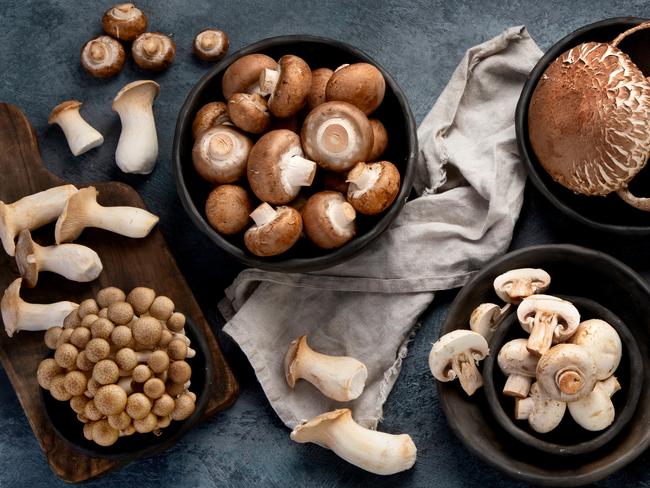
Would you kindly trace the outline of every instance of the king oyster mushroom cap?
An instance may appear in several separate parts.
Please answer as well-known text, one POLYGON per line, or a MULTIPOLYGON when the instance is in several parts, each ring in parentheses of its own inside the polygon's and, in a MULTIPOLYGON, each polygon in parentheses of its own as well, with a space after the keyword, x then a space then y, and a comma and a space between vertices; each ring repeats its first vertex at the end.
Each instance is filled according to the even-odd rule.
POLYGON ((307 337, 303 335, 292 341, 286 354, 284 363, 285 375, 288 385, 293 389, 297 380, 303 379, 312 384, 326 396, 334 400, 342 402, 350 401, 359 397, 364 389, 368 373, 365 365, 354 357, 340 356, 332 356, 320 353, 312 349, 307 342, 307 337))
POLYGON ((263 54, 251 54, 242 57, 233 62, 225 71, 222 80, 222 91, 225 100, 229 100, 236 93, 259 93, 259 81, 261 73, 265 69, 275 69, 277 64, 275 60, 270 57, 263 54))
POLYGON ((508 303, 501 307, 495 304, 489 303, 482 303, 473 310, 469 321, 470 329, 480 334, 486 339, 489 344, 496 330, 503 321, 512 311, 512 305, 508 303))
POLYGON ((611 396, 622 388, 615 376, 611 376, 605 380, 597 382, 591 393, 582 400, 575 401, 568 404, 569 411, 573 419, 583 428, 590 431, 598 431, 603 430, 611 425, 615 418, 615 408, 611 400, 611 396))
POLYGON ((270 204, 287 204, 296 198, 301 188, 312 184, 317 168, 317 163, 304 158, 299 136, 293 132, 285 129, 281 129, 268 132, 259 139, 251 149, 248 159, 247 170, 248 180, 252 190, 259 199, 270 204))
POLYGON ((364 113, 353 105, 346 102, 328 101, 318 106, 310 112, 304 122, 301 132, 302 145, 308 157, 326 169, 339 172, 347 171, 353 167, 356 163, 367 160, 373 145, 373 132, 369 122, 364 113))
POLYGON ((525 398, 528 396, 531 384, 536 375, 536 368, 540 358, 534 354, 530 353, 526 347, 527 343, 527 339, 515 339, 503 345, 498 355, 498 364, 502 372, 507 376, 507 380, 503 390, 503 395, 520 398, 525 398))
POLYGON ((48 124, 56 124, 60 126, 64 133, 70 149, 74 156, 78 156, 102 144, 104 140, 103 136, 87 122, 81 116, 79 110, 82 104, 79 100, 69 100, 57 105, 52 111, 48 119, 48 124))
POLYGON ((233 183, 241 179, 246 174, 247 163, 253 145, 250 139, 245 135, 233 128, 225 126, 219 126, 204 131, 195 142, 192 151, 192 159, 195 169, 204 180, 214 184, 233 183))
POLYGON ((255 224, 247 230, 244 236, 244 242, 248 250, 258 256, 264 257, 277 255, 286 251, 294 245, 299 238, 302 231, 302 220, 299 212, 291 207, 279 207, 275 210, 267 203, 263 203, 250 214, 255 224))
POLYGON ((158 154, 158 142, 152 103, 159 93, 160 87, 156 82, 149 80, 140 80, 128 84, 121 89, 115 97, 112 104, 113 111, 117 112, 121 120, 122 128, 115 155, 117 165, 124 173, 149 174, 153 170, 158 154))
POLYGON ((570 402, 582 399, 589 395, 597 382, 597 370, 594 360, 589 352, 583 347, 573 344, 558 344, 547 351, 540 359, 537 366, 536 377, 540 386, 549 397, 556 400, 570 402))
POLYGON ((547 433, 555 429, 561 422, 566 411, 567 403, 562 401, 555 400, 545 395, 545 392, 540 388, 538 383, 534 383, 530 389, 530 395, 526 398, 517 398, 515 401, 515 418, 518 420, 527 420, 532 429, 539 433, 547 433))
POLYGON ((43 247, 34 242, 29 230, 24 230, 20 233, 16 248, 16 263, 26 286, 32 288, 36 285, 40 271, 48 271, 56 273, 70 280, 80 282, 88 282, 94 280, 101 274, 103 267, 100 259, 96 252, 88 247, 76 244, 66 244, 43 247))
POLYGON ((102 23, 104 31, 111 36, 124 41, 131 41, 146 30, 147 24, 147 18, 145 14, 131 3, 118 4, 107 10, 104 14, 102 19, 102 23))
POLYGON ((34 304, 26 302, 20 297, 20 291, 22 282, 22 278, 16 278, 5 291, 0 304, 0 308, 5 330, 8 336, 12 337, 14 333, 21 331, 41 331, 53 327, 62 327, 64 319, 73 311, 78 308, 78 304, 68 301, 64 301, 48 304, 34 304))
POLYGON ((80 59, 82 66, 87 73, 98 78, 107 78, 117 75, 123 68, 126 57, 124 49, 120 42, 109 36, 102 35, 88 41, 83 47, 80 54, 80 59))
POLYGON ((611 43, 590 42, 581 44, 565 52, 549 65, 534 91, 529 107, 528 118, 529 137, 534 151, 541 164, 554 180, 574 192, 589 195, 606 195, 615 191, 627 203, 646 211, 650 210, 650 200, 633 196, 627 188, 628 184, 645 165, 650 153, 650 83, 644 74, 618 46, 627 35, 650 26, 649 22, 622 33, 611 43))
POLYGON ((452 381, 458 378, 464 391, 470 396, 483 385, 483 379, 477 368, 477 364, 486 357, 489 351, 488 344, 484 337, 474 331, 458 329, 444 335, 433 344, 429 357, 429 365, 434 378, 442 382, 452 381))
POLYGON ((80 190, 69 198, 63 210, 56 223, 55 230, 55 238, 57 244, 76 240, 84 229, 88 227, 93 227, 102 229, 132 238, 142 238, 148 235, 159 220, 157 216, 141 208, 124 206, 104 207, 97 203, 97 189, 91 186, 80 190))
POLYGON ((328 68, 319 68, 312 71, 311 84, 310 90, 307 99, 307 108, 311 111, 317 106, 327 101, 326 96, 326 90, 327 84, 334 72, 328 68))
POLYGON ((519 268, 504 273, 496 277, 493 283, 494 289, 497 295, 504 301, 510 303, 519 303, 526 297, 544 292, 549 288, 551 281, 550 275, 542 269, 534 268, 519 268))
POLYGON ((354 209, 341 193, 330 191, 323 191, 314 194, 307 201, 301 211, 303 219, 305 233, 310 240, 323 249, 329 249, 338 248, 353 238, 356 232, 356 213, 354 209))
POLYGON ((205 61, 213 62, 218 61, 225 56, 229 48, 229 39, 226 33, 217 29, 209 28, 203 30, 196 35, 193 44, 193 53, 199 58, 205 61))
POLYGON ((581 346, 590 352, 595 361, 597 369, 597 379, 601 381, 606 379, 613 375, 617 368, 620 362, 622 354, 622 345, 621 340, 617 332, 611 325, 604 321, 599 319, 591 319, 581 323, 575 333, 567 342, 581 346))
POLYGON ((271 123, 271 115, 268 109, 267 102, 261 95, 257 94, 235 93, 228 102, 228 113, 231 121, 239 128, 244 131, 257 134, 264 132, 268 129, 271 123))
POLYGON ((379 161, 381 162, 368 163, 360 162, 355 165, 349 173, 346 180, 349 184, 347 195, 347 199, 359 213, 367 215, 375 215, 384 211, 394 202, 399 192, 401 179, 399 171, 390 161, 379 161))
POLYGON ((548 295, 531 295, 523 300, 519 305, 517 311, 517 317, 523 329, 530 334, 527 347, 529 351, 540 356, 550 349, 552 344, 567 341, 576 331, 580 322, 580 314, 576 307, 568 301, 548 295))
POLYGON ((199 137, 201 133, 208 129, 222 125, 232 125, 228 112, 228 106, 223 102, 210 102, 200 108, 193 121, 192 128, 192 134, 195 141, 199 137))
POLYGON ((11 256, 15 256, 15 238, 23 229, 33 230, 56 220, 64 210, 69 197, 78 191, 74 185, 62 185, 24 197, 9 205, 0 201, 0 238, 6 252, 11 256))
POLYGON ((390 475, 409 469, 415 464, 417 453, 416 447, 411 437, 407 434, 394 435, 364 428, 353 420, 351 410, 346 408, 336 410, 322 414, 296 427, 290 434, 291 439, 300 443, 312 442, 320 446, 331 450, 340 457, 348 462, 369 472, 380 475, 390 475))
POLYGON ((382 102, 385 94, 385 81, 383 76, 379 70, 373 65, 366 63, 355 63, 337 69, 327 84, 326 93, 327 101, 344 101, 354 105, 368 115, 375 111, 382 102))
POLYGON ((273 115, 280 118, 290 117, 298 113, 305 105, 311 89, 312 74, 308 65, 302 58, 292 55, 285 55, 280 58, 275 69, 267 68, 261 72, 259 83, 261 95, 269 95, 268 106, 273 115))
POLYGON ((132 55, 135 62, 141 69, 155 71, 160 71, 166 69, 173 61, 175 56, 176 48, 174 41, 168 36, 159 32, 147 32, 138 36, 133 42, 131 49, 132 55))

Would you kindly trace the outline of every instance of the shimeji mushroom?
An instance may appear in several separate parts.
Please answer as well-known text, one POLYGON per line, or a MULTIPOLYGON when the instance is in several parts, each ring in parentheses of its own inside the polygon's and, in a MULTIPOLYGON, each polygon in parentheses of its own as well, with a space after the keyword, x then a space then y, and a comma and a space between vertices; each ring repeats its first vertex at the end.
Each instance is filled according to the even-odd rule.
POLYGON ((373 145, 373 132, 367 117, 361 110, 346 102, 324 102, 309 113, 302 126, 301 137, 303 148, 309 158, 316 161, 326 169, 341 172, 350 170, 356 163, 367 160, 373 145))
POLYGON ((340 68, 336 70, 328 82, 326 90, 327 101, 342 101, 350 103, 354 105, 368 115, 376 110, 382 102, 385 94, 385 81, 381 72, 375 67, 367 63, 355 63, 340 68))
POLYGON ((94 366, 92 372, 92 376, 95 381, 101 385, 115 384, 119 379, 119 369, 117 365, 113 360, 108 359, 104 359, 97 362, 94 366))
POLYGON ((54 358, 48 358, 41 361, 37 369, 37 380, 40 386, 48 391, 50 389, 50 385, 53 378, 61 374, 64 370, 57 363, 54 358))
POLYGON ((95 363, 104 359, 108 358, 111 352, 110 344, 107 340, 100 338, 93 338, 88 342, 84 351, 86 357, 90 362, 95 363))
POLYGON ((147 23, 147 18, 145 14, 131 3, 118 4, 107 10, 104 14, 102 19, 102 23, 104 31, 111 36, 124 41, 132 41, 139 35, 146 31, 147 23))
POLYGON ((483 379, 477 367, 478 362, 484 359, 487 355, 489 350, 487 342, 484 337, 473 331, 458 329, 444 335, 434 343, 429 356, 429 366, 434 377, 441 382, 448 382, 458 378, 464 391, 470 396, 483 385, 483 379))
POLYGON ((482 303, 473 310, 469 321, 470 329, 482 335, 489 343, 498 327, 510 313, 513 307, 509 302, 502 307, 492 303, 482 303))
POLYGON ((569 403, 568 408, 573 419, 583 428, 590 431, 598 431, 603 430, 613 423, 615 416, 615 408, 611 400, 611 396, 621 388, 619 383, 615 376, 611 376, 605 380, 596 383, 592 392, 583 399, 569 403))
POLYGON ((134 312, 133 308, 129 303, 120 301, 113 303, 108 306, 107 318, 116 325, 126 325, 130 323, 134 318, 134 312))
POLYGON ((503 390, 503 395, 521 398, 527 398, 531 384, 536 375, 536 368, 540 358, 536 355, 531 353, 526 347, 527 343, 527 339, 515 339, 503 345, 498 355, 498 364, 502 372, 507 376, 507 380, 503 390))
POLYGON ((197 172, 206 181, 216 184, 232 183, 242 178, 246 172, 247 163, 253 143, 248 137, 237 130, 224 126, 218 126, 203 131, 194 144, 192 151, 192 161, 197 172))
POLYGON ((356 232, 356 212, 350 203, 345 198, 341 193, 330 191, 323 191, 315 194, 310 197, 302 209, 302 215, 305 233, 310 240, 323 249, 331 249, 340 247, 353 238, 356 232))
MULTIPOLYGON (((166 324, 168 329, 176 333, 182 332, 185 324, 186 320, 185 316, 179 312, 173 312, 166 320, 166 324)), ((188 341, 190 340, 186 338, 188 341)))
POLYGON ((316 163, 304 158, 299 136, 290 130, 273 130, 263 135, 252 148, 249 155, 247 170, 248 180, 252 190, 259 199, 270 204, 279 205, 288 203, 296 198, 301 188, 312 184, 317 168, 316 163))
POLYGON ((228 102, 228 112, 230 120, 240 129, 246 132, 257 134, 265 132, 269 127, 271 123, 271 114, 268 109, 267 102, 263 97, 258 94, 235 93, 228 102))
POLYGON ((541 357, 537 367, 536 375, 537 381, 545 393, 554 400, 569 402, 580 400, 589 395, 595 386, 597 379, 597 369, 594 360, 589 352, 583 347, 573 344, 558 344, 550 349, 541 357))
POLYGON ((538 383, 534 383, 530 389, 530 395, 526 398, 517 398, 515 401, 515 418, 518 420, 527 420, 532 429, 539 433, 548 433, 557 427, 562 420, 566 410, 567 403, 553 399, 545 395, 545 393, 540 387, 538 383))
POLYGON ((294 428, 290 435, 291 439, 299 443, 311 442, 325 448, 330 449, 341 458, 354 465, 369 472, 380 475, 390 475, 410 469, 416 463, 417 449, 411 437, 407 434, 394 435, 365 428, 355 422, 350 409, 340 409, 322 414, 294 428))
POLYGON ((133 420, 137 420, 145 418, 150 413, 152 406, 151 400, 143 393, 136 392, 128 395, 125 411, 133 420))
POLYGON ((551 277, 547 272, 541 269, 527 268, 521 268, 508 271, 496 277, 493 283, 493 286, 496 293, 504 302, 515 304, 520 303, 523 299, 532 295, 543 293, 547 290, 551 282, 551 277))
POLYGON ((193 51, 196 56, 202 60, 211 62, 218 61, 224 57, 229 49, 229 40, 227 34, 221 30, 209 28, 203 30, 196 35, 193 44, 193 51))
POLYGON ((57 105, 52 111, 48 119, 48 124, 56 124, 60 126, 63 131, 71 151, 74 156, 78 156, 93 148, 100 146, 104 140, 103 136, 87 122, 81 117, 79 109, 83 103, 76 100, 68 100, 57 105))
POLYGON ((300 213, 291 207, 279 207, 275 209, 267 203, 263 203, 250 214, 255 224, 249 228, 244 235, 244 241, 247 248, 250 252, 258 256, 273 256, 283 253, 293 246, 299 238, 303 228, 302 219, 300 213))
POLYGON ((314 351, 307 343, 307 337, 303 335, 292 341, 286 354, 284 363, 285 375, 288 385, 293 389, 297 380, 303 379, 314 385, 327 397, 342 402, 354 400, 360 396, 364 389, 368 373, 365 365, 354 357, 340 356, 331 356, 314 351))
POLYGON ((126 302, 130 304, 135 314, 141 315, 147 313, 149 310, 156 297, 155 291, 153 289, 145 287, 137 287, 132 290, 129 293, 126 297, 126 302))
POLYGON ((312 71, 311 84, 309 93, 307 97, 307 108, 311 111, 317 106, 327 101, 326 96, 326 87, 329 80, 334 72, 328 68, 319 68, 312 71))
POLYGON ((251 54, 242 57, 233 62, 225 71, 222 80, 222 91, 225 100, 229 100, 236 93, 259 93, 259 81, 261 73, 266 69, 275 69, 277 64, 272 58, 263 54, 251 54))
POLYGON ((64 301, 48 304, 34 304, 23 301, 20 296, 20 291, 22 278, 18 278, 6 289, 0 304, 1 313, 6 333, 10 338, 15 333, 21 331, 39 331, 46 330, 51 327, 62 326, 65 317, 78 307, 78 304, 68 301, 64 301))
POLYGON ((149 80, 140 80, 128 84, 121 89, 114 98, 112 105, 113 111, 117 112, 121 120, 122 128, 115 155, 117 165, 124 173, 149 174, 153 170, 158 154, 158 140, 152 106, 154 100, 159 93, 160 87, 156 82, 149 80))
POLYGON ((523 329, 530 333, 527 346, 528 350, 540 356, 547 352, 552 344, 567 341, 575 332, 580 322, 580 314, 574 305, 567 301, 556 297, 545 295, 531 295, 523 300, 518 307, 517 312, 518 319, 523 329))
POLYGON ((386 128, 379 119, 368 119, 373 132, 373 145, 368 158, 369 161, 377 161, 383 154, 385 152, 388 145, 388 134, 386 128))
POLYGON ((259 82, 260 94, 265 96, 269 95, 268 107, 272 114, 279 118, 286 118, 295 115, 305 106, 311 87, 312 75, 308 64, 300 57, 293 55, 284 55, 279 60, 275 68, 266 68, 261 72, 259 82))
POLYGON ((69 197, 78 191, 73 185, 63 185, 24 197, 10 205, 0 201, 0 238, 6 252, 11 256, 15 256, 15 238, 23 229, 33 230, 56 220, 64 210, 69 197))
POLYGON ((136 63, 141 69, 155 71, 160 71, 166 69, 172 63, 175 56, 176 47, 174 41, 168 36, 159 32, 148 32, 140 34, 133 42, 131 49, 133 58, 136 63))
POLYGON ((192 125, 192 134, 195 141, 205 130, 222 125, 232 125, 228 112, 228 108, 225 102, 210 102, 201 107, 195 116, 192 125))
MULTIPOLYGON (((169 320, 173 315, 175 306, 173 301, 169 297, 163 296, 157 296, 151 305, 149 310, 149 314, 153 317, 159 320, 164 322, 169 320)), ((180 330, 174 330, 178 332, 180 330)), ((184 319, 183 322, 184 325, 184 319)))
POLYGON ((160 219, 144 209, 124 206, 106 207, 97 204, 97 197, 98 193, 95 187, 88 187, 79 191, 69 198, 56 223, 55 232, 55 237, 57 244, 72 241, 78 238, 85 228, 90 227, 99 228, 132 238, 142 238, 148 235, 160 219))
POLYGON ((87 42, 81 50, 80 59, 82 66, 87 73, 97 78, 108 78, 117 75, 123 68, 125 61, 125 53, 124 49, 120 43, 111 37, 102 35, 87 42))
POLYGON ((16 263, 26 286, 31 287, 36 286, 40 271, 47 271, 56 273, 70 280, 81 282, 87 282, 92 281, 100 275, 103 269, 102 263, 97 253, 88 247, 76 244, 65 244, 43 247, 33 241, 29 230, 23 230, 19 236, 16 249, 16 263))
POLYGON ((184 393, 174 400, 174 409, 171 414, 171 418, 176 421, 186 420, 196 409, 195 405, 195 401, 193 397, 188 393, 184 393))
POLYGON ((615 372, 620 362, 622 354, 622 345, 620 337, 614 328, 605 321, 597 319, 592 319, 581 323, 575 333, 568 342, 585 348, 593 357, 597 368, 597 379, 600 381, 607 379, 615 372))
POLYGON ((217 187, 211 191, 206 202, 205 208, 206 216, 210 225, 220 233, 228 235, 238 234, 246 228, 249 222, 249 215, 253 210, 253 202, 247 190, 240 186, 226 184, 217 187))
POLYGON ((96 296, 96 302, 100 308, 107 308, 112 304, 118 302, 122 302, 126 300, 126 296, 124 292, 118 288, 114 287, 106 287, 99 291, 96 296))
POLYGON ((123 388, 115 384, 109 384, 99 388, 95 394, 93 400, 97 409, 102 415, 111 416, 119 415, 125 410, 127 402, 127 394, 123 388))
POLYGON ((378 162, 370 163, 358 162, 347 175, 347 181, 349 185, 346 198, 359 213, 367 215, 375 215, 384 211, 393 203, 398 194, 400 187, 400 174, 397 168, 387 160, 378 162))

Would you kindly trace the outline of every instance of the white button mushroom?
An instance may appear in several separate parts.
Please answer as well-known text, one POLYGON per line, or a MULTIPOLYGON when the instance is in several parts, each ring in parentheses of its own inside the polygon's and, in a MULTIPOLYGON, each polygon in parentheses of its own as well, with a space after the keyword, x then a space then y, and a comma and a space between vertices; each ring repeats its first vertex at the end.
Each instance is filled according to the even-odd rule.
POLYGON ((551 284, 551 276, 545 271, 541 269, 529 268, 521 268, 508 271, 498 276, 493 283, 494 289, 499 298, 508 303, 518 304, 525 298, 529 296, 545 292, 551 284))
POLYGON ((251 54, 242 57, 233 62, 225 71, 222 80, 222 91, 225 100, 229 100, 236 93, 259 93, 259 81, 261 73, 266 69, 275 69, 277 63, 270 57, 263 54, 251 54))
POLYGON ((160 90, 160 86, 156 82, 149 80, 143 80, 130 83, 123 87, 114 98, 112 105, 113 111, 117 112, 121 120, 122 128, 115 155, 117 165, 124 173, 149 174, 153 170, 158 154, 158 141, 152 105, 160 90))
POLYGON ((469 324, 471 330, 480 334, 490 343, 495 332, 499 326, 510 313, 513 307, 509 303, 502 307, 492 303, 482 303, 473 310, 470 319, 469 324))
POLYGON ((582 400, 575 401, 568 404, 569 411, 573 419, 583 428, 590 431, 598 431, 603 430, 611 425, 615 418, 615 408, 611 400, 611 396, 621 388, 619 383, 615 376, 610 376, 606 380, 598 382, 591 393, 582 400))
POLYGON ((536 375, 536 370, 539 359, 539 357, 529 352, 526 347, 527 343, 527 339, 515 339, 505 344, 498 353, 498 364, 502 372, 507 376, 507 380, 503 390, 504 395, 521 398, 527 397, 530 389, 531 384, 536 375))
POLYGON ((582 347, 574 344, 558 344, 542 355, 538 364, 536 373, 537 381, 545 394, 555 400, 569 402, 576 401, 584 398, 590 394, 596 383, 596 376, 597 370, 594 360, 588 351, 582 347))
POLYGON ((622 345, 620 337, 614 328, 605 321, 597 319, 592 319, 581 323, 575 333, 568 342, 574 344, 581 346, 587 350, 595 360, 597 369, 597 379, 600 381, 607 379, 615 372, 620 362, 622 354, 622 345))
POLYGON ((303 379, 311 383, 329 398, 342 402, 354 400, 360 396, 364 389, 368 373, 365 365, 355 358, 344 356, 331 356, 314 351, 307 343, 307 337, 303 335, 291 342, 285 357, 285 374, 288 385, 293 389, 297 380, 303 379))
POLYGON ((290 434, 291 439, 300 443, 312 442, 320 446, 331 450, 340 457, 348 462, 369 472, 380 475, 390 475, 410 469, 416 463, 417 449, 411 437, 407 434, 394 435, 367 429, 355 422, 349 409, 340 409, 322 414, 296 427, 290 434))
POLYGON ((349 173, 346 180, 349 184, 346 198, 359 213, 367 215, 375 215, 384 211, 393 203, 398 194, 400 187, 400 172, 389 160, 372 163, 358 162, 349 173))
POLYGON ((354 209, 341 193, 329 191, 323 191, 312 195, 305 204, 302 210, 302 214, 305 233, 310 240, 323 249, 331 249, 340 247, 353 238, 356 232, 356 213, 354 209))
POLYGON ((555 400, 546 396, 543 390, 540 388, 538 383, 534 383, 530 389, 530 396, 526 398, 518 398, 515 402, 515 418, 518 420, 527 420, 532 429, 539 433, 547 433, 553 430, 559 425, 563 418, 566 410, 567 404, 562 401, 555 400))
POLYGON ((87 122, 81 117, 79 109, 83 103, 76 100, 69 100, 57 105, 52 111, 48 119, 48 124, 56 124, 60 126, 64 133, 70 149, 74 156, 78 156, 102 144, 104 140, 103 136, 87 122))
POLYGON ((295 115, 305 106, 311 87, 312 76, 309 66, 302 58, 292 55, 285 55, 280 58, 275 68, 266 68, 261 72, 259 83, 261 95, 265 96, 269 95, 268 104, 269 109, 273 115, 279 118, 286 118, 295 115))
POLYGON ((234 183, 243 177, 246 172, 248 158, 253 144, 249 138, 237 130, 224 126, 219 126, 205 130, 200 134, 193 147, 192 154, 193 165, 200 176, 205 180, 214 184, 234 183))
POLYGON ((529 351, 541 356, 550 348, 552 344, 567 341, 575 332, 580 322, 580 314, 574 305, 567 301, 556 297, 545 295, 531 295, 523 300, 518 307, 517 312, 518 319, 523 329, 530 334, 527 347, 529 351))
POLYGON ((299 238, 302 230, 302 219, 299 212, 291 207, 279 207, 275 209, 266 203, 262 203, 250 216, 255 224, 247 230, 244 236, 244 242, 249 251, 258 256, 273 256, 283 253, 293 246, 299 238))
POLYGON ((483 379, 476 365, 487 356, 489 350, 487 342, 484 337, 475 332, 467 330, 455 330, 443 336, 434 343, 429 356, 429 366, 434 377, 441 382, 453 381, 458 378, 464 391, 470 396, 483 385, 483 379))

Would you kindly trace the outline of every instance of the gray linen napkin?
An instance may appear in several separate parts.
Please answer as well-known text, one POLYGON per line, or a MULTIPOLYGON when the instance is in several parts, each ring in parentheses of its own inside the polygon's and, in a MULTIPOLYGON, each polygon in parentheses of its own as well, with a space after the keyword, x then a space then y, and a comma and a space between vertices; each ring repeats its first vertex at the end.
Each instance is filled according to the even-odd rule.
POLYGON ((273 408, 286 425, 292 428, 303 420, 333 409, 349 406, 358 422, 374 429, 381 418, 383 405, 399 374, 409 341, 416 333, 418 317, 432 300, 435 291, 463 286, 475 271, 508 248, 522 203, 525 176, 517 154, 514 124, 514 113, 517 100, 527 75, 542 54, 524 27, 513 27, 487 42, 469 49, 433 108, 418 129, 420 148, 415 188, 419 196, 409 202, 389 229, 359 256, 325 271, 307 274, 287 274, 250 269, 243 271, 227 290, 219 308, 228 322, 223 330, 234 339, 248 357, 273 408), (291 340, 306 333, 311 347, 326 354, 353 356, 366 364, 369 374, 364 392, 357 400, 344 404, 330 400, 305 381, 299 381, 293 390, 288 387, 283 374, 283 357, 291 340))

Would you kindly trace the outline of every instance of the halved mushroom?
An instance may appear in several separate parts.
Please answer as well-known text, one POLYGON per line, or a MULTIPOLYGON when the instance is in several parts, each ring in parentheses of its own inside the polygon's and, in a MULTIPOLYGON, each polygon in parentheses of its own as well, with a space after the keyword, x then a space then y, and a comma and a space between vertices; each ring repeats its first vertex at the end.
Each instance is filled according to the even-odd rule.
POLYGON ((87 122, 83 118, 80 114, 79 110, 82 103, 76 100, 70 100, 58 104, 52 111, 48 119, 48 124, 56 124, 60 126, 64 133, 70 149, 73 155, 77 156, 82 154, 93 148, 100 146, 104 141, 103 136, 87 122))
POLYGON ((270 57, 263 54, 251 54, 242 57, 233 62, 225 71, 222 80, 222 91, 225 100, 229 100, 236 93, 259 93, 259 81, 261 73, 265 69, 275 69, 277 62, 270 57))
POLYGON ((271 123, 271 115, 268 108, 266 100, 258 94, 235 93, 228 102, 228 113, 231 121, 239 128, 247 132, 258 134, 266 131, 269 127, 271 123))
POLYGON ((580 314, 574 305, 567 301, 556 297, 545 295, 531 295, 523 300, 518 307, 517 312, 518 319, 523 329, 530 333, 527 346, 528 350, 540 356, 550 349, 552 344, 567 341, 576 331, 580 322, 580 314))
POLYGON ((597 319, 592 319, 581 323, 575 333, 568 342, 585 348, 592 356, 596 362, 597 372, 597 379, 601 381, 606 379, 613 375, 617 368, 620 362, 622 354, 622 345, 620 337, 614 328, 605 321, 597 319))
POLYGON ((597 370, 594 360, 588 351, 582 347, 574 344, 558 344, 547 351, 540 359, 536 373, 537 380, 544 392, 554 400, 569 402, 580 400, 588 396, 594 388, 597 380, 597 370))
POLYGON ((356 232, 356 213, 354 209, 341 193, 330 191, 323 191, 315 194, 310 197, 302 209, 302 214, 305 233, 310 240, 323 249, 331 249, 340 247, 353 238, 356 232))
POLYGON ((368 163, 360 162, 356 164, 348 174, 347 179, 349 183, 347 199, 359 213, 367 215, 375 215, 384 211, 395 201, 400 189, 400 172, 390 161, 379 161, 381 162, 368 163))
POLYGON ((296 114, 305 106, 311 87, 311 71, 308 65, 302 58, 292 55, 285 55, 280 58, 275 68, 267 68, 261 72, 259 83, 261 95, 265 96, 269 95, 268 108, 276 117, 283 118, 290 117, 296 114))
POLYGON ((583 428, 590 431, 598 431, 603 430, 611 425, 615 418, 615 408, 611 400, 611 396, 622 388, 615 376, 611 376, 605 380, 597 382, 591 393, 582 400, 575 401, 568 404, 569 411, 573 419, 583 428))
POLYGON ((515 401, 515 418, 518 420, 527 420, 532 429, 539 433, 547 433, 555 429, 561 422, 566 411, 567 403, 562 401, 555 400, 545 395, 544 391, 539 387, 539 383, 534 383, 530 389, 530 396, 526 398, 517 398, 515 401))
POLYGON ((385 81, 381 72, 373 65, 366 63, 354 63, 338 69, 334 73, 327 84, 326 93, 327 101, 342 101, 350 103, 354 105, 368 115, 376 110, 382 102, 385 94, 385 81))
POLYGON ((368 157, 368 161, 377 161, 383 154, 385 152, 388 145, 388 134, 386 128, 380 120, 373 118, 369 120, 373 133, 373 145, 370 153, 368 157))
POLYGON ((221 31, 221 30, 209 28, 203 30, 196 35, 193 44, 193 53, 199 58, 205 61, 213 62, 218 61, 226 55, 229 47, 229 39, 225 32, 221 31))
POLYGON ((429 357, 429 366, 434 377, 441 382, 453 381, 458 378, 464 391, 470 396, 483 385, 483 379, 477 367, 478 362, 484 359, 489 351, 488 344, 484 337, 473 331, 459 329, 446 334, 433 344, 429 357))
POLYGON ((502 307, 491 303, 482 303, 473 310, 469 321, 470 329, 480 334, 486 339, 489 344, 496 330, 503 321, 510 313, 512 309, 512 305, 508 303, 502 307))
POLYGON ((203 179, 213 184, 234 183, 243 177, 246 171, 249 154, 253 145, 249 138, 237 130, 224 126, 219 126, 204 131, 195 142, 192 151, 192 159, 195 169, 203 179))
POLYGON ((318 106, 310 112, 304 122, 301 133, 302 144, 306 154, 326 169, 340 172, 349 170, 358 162, 367 161, 373 145, 373 132, 369 122, 364 113, 354 106, 345 102, 327 102, 318 106))
POLYGON ((540 358, 536 355, 529 352, 526 346, 527 344, 527 339, 515 339, 503 345, 498 355, 498 364, 502 372, 507 376, 507 380, 503 390, 503 395, 521 398, 525 398, 528 396, 531 384, 536 375, 536 368, 540 358))
POLYGON ((493 283, 494 289, 497 295, 503 300, 508 303, 518 304, 525 298, 529 296, 545 292, 551 284, 551 276, 545 271, 541 269, 527 268, 521 268, 508 271, 496 277, 493 283))
POLYGON ((326 96, 326 90, 327 84, 334 72, 328 68, 319 68, 312 71, 311 85, 309 93, 307 97, 307 106, 310 111, 314 109, 317 106, 327 101, 326 96))
POLYGON ((286 204, 296 198, 301 188, 312 184, 317 167, 316 163, 304 158, 299 136, 291 131, 282 129, 269 132, 262 136, 252 148, 249 155, 247 168, 248 180, 252 190, 259 199, 270 204, 286 204))
POLYGON ((243 231, 249 223, 249 215, 253 210, 253 205, 252 200, 248 193, 243 187, 235 185, 221 185, 211 191, 206 202, 206 216, 211 226, 221 233, 228 235, 237 234, 243 231))
POLYGON ((111 36, 124 41, 131 41, 146 30, 147 24, 147 18, 145 14, 131 3, 125 3, 116 5, 105 12, 102 19, 102 23, 104 31, 111 36))
POLYGON ((120 43, 111 37, 103 35, 90 40, 86 43, 81 50, 80 59, 82 66, 87 73, 98 78, 106 78, 114 76, 122 70, 125 62, 125 53, 124 49, 120 43))
POLYGON ((279 207, 275 210, 267 203, 262 203, 257 209, 250 214, 255 224, 247 230, 244 236, 244 242, 249 251, 258 256, 266 257, 280 254, 292 247, 299 238, 302 230, 302 220, 299 212, 291 207, 279 207))
POLYGON ((148 32, 140 35, 134 40, 131 49, 132 55, 135 62, 141 69, 155 71, 160 71, 166 69, 174 60, 176 48, 174 41, 168 36, 159 32, 148 32))
POLYGON ((201 133, 208 129, 222 125, 232 125, 228 112, 228 106, 223 102, 210 102, 200 108, 194 119, 192 126, 192 135, 195 140, 199 137, 201 133))

